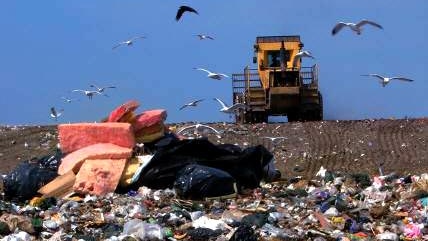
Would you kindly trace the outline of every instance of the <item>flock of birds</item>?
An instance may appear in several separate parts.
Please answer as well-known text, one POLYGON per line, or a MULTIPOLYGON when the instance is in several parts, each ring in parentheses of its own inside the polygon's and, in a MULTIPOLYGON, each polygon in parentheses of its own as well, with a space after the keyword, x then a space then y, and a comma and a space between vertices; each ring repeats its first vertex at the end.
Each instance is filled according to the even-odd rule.
MULTIPOLYGON (((345 27, 347 27, 358 35, 362 33, 363 28, 361 28, 365 25, 370 25, 379 29, 383 29, 383 27, 379 24, 375 22, 368 20, 364 19, 357 23, 350 23, 340 22, 336 24, 332 30, 332 35, 335 35, 345 27)), ((361 76, 368 76, 375 77, 379 79, 382 86, 384 87, 392 80, 399 80, 404 81, 411 82, 414 80, 404 77, 385 77, 381 75, 373 73, 374 74, 365 74, 361 76)))
MULTIPOLYGON (((365 19, 357 23, 338 22, 330 33, 334 36, 347 27, 358 35, 362 34, 363 26, 369 25, 379 29, 383 29, 382 25, 365 19)), ((198 136, 207 131, 214 133, 219 138, 221 138, 221 132, 212 127, 198 123, 197 124, 188 126, 181 129, 176 133, 181 134, 193 129, 195 135, 198 136)), ((91 100, 97 95, 108 97, 104 92, 108 89, 113 89, 117 87, 113 86, 100 87, 92 84, 90 90, 76 89, 70 92, 78 92, 83 94, 91 100)), ((241 109, 245 109, 249 108, 245 104, 239 103, 229 106, 224 102, 218 98, 213 98, 213 100, 219 103, 220 107, 219 111, 230 115, 241 109)), ((377 74, 367 74, 361 76, 368 76, 378 78, 384 88, 391 80, 412 81, 414 80, 404 77, 387 77, 377 74)), ((195 68, 193 69, 207 73, 207 77, 216 80, 221 80, 224 78, 229 78, 229 76, 223 73, 217 72, 213 72, 204 68, 195 68)), ((135 41, 143 40, 147 37, 143 36, 137 36, 118 43, 111 48, 114 50, 120 47, 129 47, 133 45, 135 41)), ((182 18, 185 13, 191 13, 199 15, 198 11, 191 7, 187 6, 180 6, 176 13, 175 20, 178 21, 182 18)), ((296 66, 298 61, 301 61, 302 58, 309 58, 316 59, 309 50, 302 50, 294 56, 293 66, 296 66)), ((178 109, 183 110, 188 107, 195 107, 205 99, 198 99, 185 104, 178 109)), ((63 109, 58 111, 53 107, 51 107, 51 117, 57 120, 62 115, 63 109)), ((272 143, 277 144, 281 141, 287 139, 286 137, 261 137, 270 140, 272 143)), ((196 34, 195 37, 197 37, 201 40, 214 40, 214 37, 204 34, 196 34)), ((80 100, 63 97, 61 97, 65 102, 69 103, 80 100)))
MULTIPOLYGON (((90 90, 75 89, 70 92, 76 92, 84 94, 90 100, 92 100, 95 95, 101 95, 106 97, 110 97, 104 92, 108 89, 113 89, 117 87, 115 86, 109 86, 101 87, 94 84, 92 84, 88 87, 94 88, 90 90)), ((50 111, 50 116, 56 121, 58 121, 58 119, 62 114, 64 110, 65 109, 56 110, 56 108, 51 106, 50 111)), ((62 96, 61 98, 64 102, 69 103, 76 102, 74 101, 78 101, 81 99, 74 98, 70 98, 62 96)))
MULTIPOLYGON (((77 92, 81 93, 87 97, 92 100, 94 96, 99 95, 107 97, 109 96, 105 93, 106 89, 117 88, 113 86, 100 87, 91 83, 90 87, 94 89, 75 89, 70 92, 77 92)), ((133 45, 135 41, 145 39, 145 36, 136 36, 124 41, 122 41, 113 46, 112 49, 114 50, 120 47, 125 46, 129 47, 133 45)), ((182 17, 184 13, 188 12, 192 13, 199 14, 196 10, 188 6, 180 6, 175 17, 176 21, 179 21, 182 17)), ((213 79, 220 80, 223 78, 228 78, 229 76, 225 74, 212 72, 206 69, 202 68, 194 68, 194 69, 206 72, 208 77, 213 79)), ((64 109, 56 110, 56 107, 50 107, 50 115, 56 122, 60 116, 62 116, 64 109)), ((202 40, 214 40, 214 37, 204 34, 196 34, 195 36, 202 40)), ((67 103, 70 103, 75 101, 79 101, 79 99, 65 97, 63 96, 60 98, 67 103)), ((179 109, 182 109, 187 106, 196 106, 196 103, 203 100, 198 100, 200 101, 195 101, 184 106, 179 109)), ((223 102, 219 100, 222 105, 222 111, 227 113, 228 108, 223 102)))
MULTIPOLYGON (((363 26, 368 25, 375 27, 379 29, 383 29, 383 27, 379 24, 373 21, 367 20, 368 19, 364 19, 357 23, 347 22, 340 22, 335 25, 331 32, 333 36, 337 34, 342 30, 347 27, 358 35, 361 35, 363 30, 363 26)), ((385 77, 381 75, 373 73, 374 74, 365 74, 360 76, 369 76, 378 78, 381 85, 384 87, 392 80, 399 80, 403 81, 412 82, 413 80, 409 78, 405 77, 385 77)), ((301 51, 295 55, 293 66, 296 66, 297 63, 301 58, 306 57, 314 59, 314 57, 310 51, 304 50, 306 51, 301 51)))

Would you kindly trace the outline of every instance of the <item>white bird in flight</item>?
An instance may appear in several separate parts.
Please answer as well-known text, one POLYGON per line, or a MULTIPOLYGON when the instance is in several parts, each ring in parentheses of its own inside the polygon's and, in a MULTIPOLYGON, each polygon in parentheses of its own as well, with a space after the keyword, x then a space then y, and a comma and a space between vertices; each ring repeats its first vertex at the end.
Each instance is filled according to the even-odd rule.
POLYGON ((214 38, 208 35, 200 34, 196 34, 198 35, 194 35, 199 37, 199 40, 203 40, 207 39, 214 40, 214 38))
POLYGON ((240 109, 247 109, 247 106, 245 104, 241 103, 237 103, 231 106, 226 106, 226 104, 224 102, 217 98, 213 98, 218 102, 219 102, 222 107, 220 110, 221 112, 228 113, 236 113, 234 112, 240 109))
POLYGON ((57 120, 62 114, 63 109, 59 110, 62 112, 57 112, 54 107, 51 107, 50 110, 51 111, 50 116, 55 119, 56 122, 57 120))
POLYGON ((197 135, 202 135, 200 134, 207 130, 212 132, 215 133, 218 138, 221 138, 221 135, 219 131, 218 131, 214 128, 207 125, 205 125, 197 123, 197 124, 185 127, 181 129, 177 132, 177 134, 181 134, 191 129, 194 129, 194 134, 197 135))
POLYGON ((88 96, 88 97, 91 101, 92 99, 95 94, 99 95, 103 95, 107 97, 108 97, 108 96, 98 91, 92 90, 85 90, 75 89, 77 90, 72 90, 72 92, 81 92, 87 96, 88 96))
POLYGON ((111 88, 115 88, 117 87, 113 86, 100 87, 94 84, 91 84, 90 87, 98 89, 96 90, 101 93, 105 91, 106 89, 111 88))
POLYGON ((61 97, 61 100, 62 98, 65 102, 70 103, 74 101, 78 101, 78 99, 72 99, 65 97, 61 97))
POLYGON ((134 37, 128 40, 124 41, 121 42, 114 46, 113 47, 112 49, 115 49, 119 47, 124 45, 128 46, 132 46, 135 40, 140 39, 145 39, 145 37, 143 36, 137 36, 139 37, 134 37))
POLYGON ((212 72, 208 70, 201 68, 194 68, 194 69, 206 72, 208 73, 207 77, 218 80, 220 80, 224 77, 228 78, 229 76, 225 74, 221 73, 218 73, 212 72))
POLYGON ((413 80, 408 78, 402 77, 385 77, 378 74, 369 74, 365 75, 361 75, 364 76, 368 76, 377 77, 384 88, 391 80, 397 79, 395 80, 398 80, 410 82, 415 81, 413 80))
POLYGON ((336 24, 332 31, 332 35, 336 35, 344 26, 348 27, 359 35, 361 34, 362 30, 362 26, 366 25, 367 24, 371 25, 380 29, 383 29, 383 27, 377 23, 364 19, 357 23, 350 23, 340 22, 336 24))
POLYGON ((204 100, 205 99, 198 99, 200 100, 196 100, 186 104, 182 106, 179 110, 181 110, 187 107, 194 106, 192 107, 196 107, 198 103, 204 100))
POLYGON ((301 51, 296 54, 294 58, 293 65, 294 66, 296 66, 297 62, 297 60, 298 62, 301 58, 306 57, 310 58, 315 59, 310 51, 304 50, 306 51, 301 51))

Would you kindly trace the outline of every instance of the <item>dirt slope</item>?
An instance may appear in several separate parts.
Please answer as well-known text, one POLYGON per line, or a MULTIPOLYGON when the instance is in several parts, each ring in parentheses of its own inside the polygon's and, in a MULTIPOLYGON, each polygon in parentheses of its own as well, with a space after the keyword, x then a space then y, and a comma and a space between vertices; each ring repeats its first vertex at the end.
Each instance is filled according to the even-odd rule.
MULTIPOLYGON (((377 173, 379 165, 383 164, 385 172, 395 171, 401 173, 421 174, 428 171, 428 118, 423 119, 393 120, 388 119, 376 120, 336 121, 281 123, 245 125, 238 125, 227 123, 212 123, 208 125, 224 131, 221 139, 208 135, 213 142, 238 144, 243 147, 259 144, 264 145, 274 152, 277 166, 281 169, 283 176, 292 176, 299 175, 309 177, 317 172, 321 166, 331 170, 338 170, 351 173, 362 172, 377 173), (283 136, 288 138, 274 145, 269 139, 261 138, 265 136, 283 136)), ((34 126, 30 127, 0 127, 0 173, 6 173, 15 167, 18 162, 33 157, 39 157, 52 152, 57 144, 57 137, 56 126, 34 126)), ((178 129, 186 124, 172 124, 171 127, 178 129)))

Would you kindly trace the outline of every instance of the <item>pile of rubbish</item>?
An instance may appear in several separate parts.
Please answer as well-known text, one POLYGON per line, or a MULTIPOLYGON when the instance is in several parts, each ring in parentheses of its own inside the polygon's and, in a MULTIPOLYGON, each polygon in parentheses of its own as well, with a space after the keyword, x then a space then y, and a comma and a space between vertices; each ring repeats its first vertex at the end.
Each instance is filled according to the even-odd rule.
POLYGON ((299 240, 428 240, 428 174, 401 176, 395 174, 372 176, 362 173, 341 173, 322 168, 312 180, 306 180, 299 177, 280 178, 280 173, 274 168, 274 156, 261 145, 243 148, 230 144, 213 144, 207 138, 184 139, 170 131, 164 123, 167 115, 165 110, 149 110, 136 115, 135 111, 139 106, 137 101, 129 101, 116 109, 100 123, 86 123, 64 124, 58 126, 60 150, 52 155, 23 162, 3 178, 4 194, 0 202, 0 234, 1 240, 154 240, 214 240, 218 241, 299 240))
POLYGON ((393 174, 372 177, 362 174, 351 175, 331 172, 324 170, 324 174, 312 180, 304 180, 298 177, 290 178, 286 181, 263 183, 258 188, 239 194, 235 197, 216 198, 201 200, 187 200, 180 198, 174 189, 151 189, 144 186, 123 194, 111 193, 103 196, 87 195, 83 197, 76 196, 62 199, 37 197, 22 205, 5 201, 0 201, 0 234, 4 240, 132 240, 216 240, 220 241, 255 240, 428 240, 428 218, 427 214, 428 198, 428 175, 399 177, 393 174))

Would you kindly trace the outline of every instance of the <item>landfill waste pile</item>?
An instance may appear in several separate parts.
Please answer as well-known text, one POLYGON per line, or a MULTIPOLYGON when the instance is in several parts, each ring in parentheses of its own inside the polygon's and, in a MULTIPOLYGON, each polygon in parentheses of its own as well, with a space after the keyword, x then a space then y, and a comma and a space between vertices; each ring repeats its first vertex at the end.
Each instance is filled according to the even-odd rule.
POLYGON ((130 101, 115 109, 100 123, 76 123, 59 125, 58 130, 60 149, 51 155, 22 162, 3 178, 4 193, 0 203, 0 240, 216 240, 220 241, 261 240, 427 240, 428 174, 399 176, 393 173, 385 175, 381 169, 379 175, 370 176, 366 173, 345 173, 321 168, 313 178, 307 179, 297 176, 280 178, 281 174, 275 168, 274 156, 262 145, 250 146, 243 149, 233 144, 214 144, 205 138, 190 139, 176 134, 164 124, 167 115, 165 110, 149 110, 137 115, 133 112, 140 106, 137 101, 130 101))
POLYGON ((268 183, 262 183, 260 187, 244 191, 236 197, 217 198, 201 200, 185 200, 178 197, 174 189, 151 189, 144 186, 123 194, 110 193, 103 196, 87 195, 83 197, 76 196, 63 199, 36 197, 21 206, 7 201, 1 201, 0 232, 4 240, 176 240, 427 240, 428 175, 399 177, 393 174, 389 175, 370 177, 364 174, 352 175, 332 172, 320 169, 320 175, 312 180, 304 180, 297 177, 284 181, 268 183))

